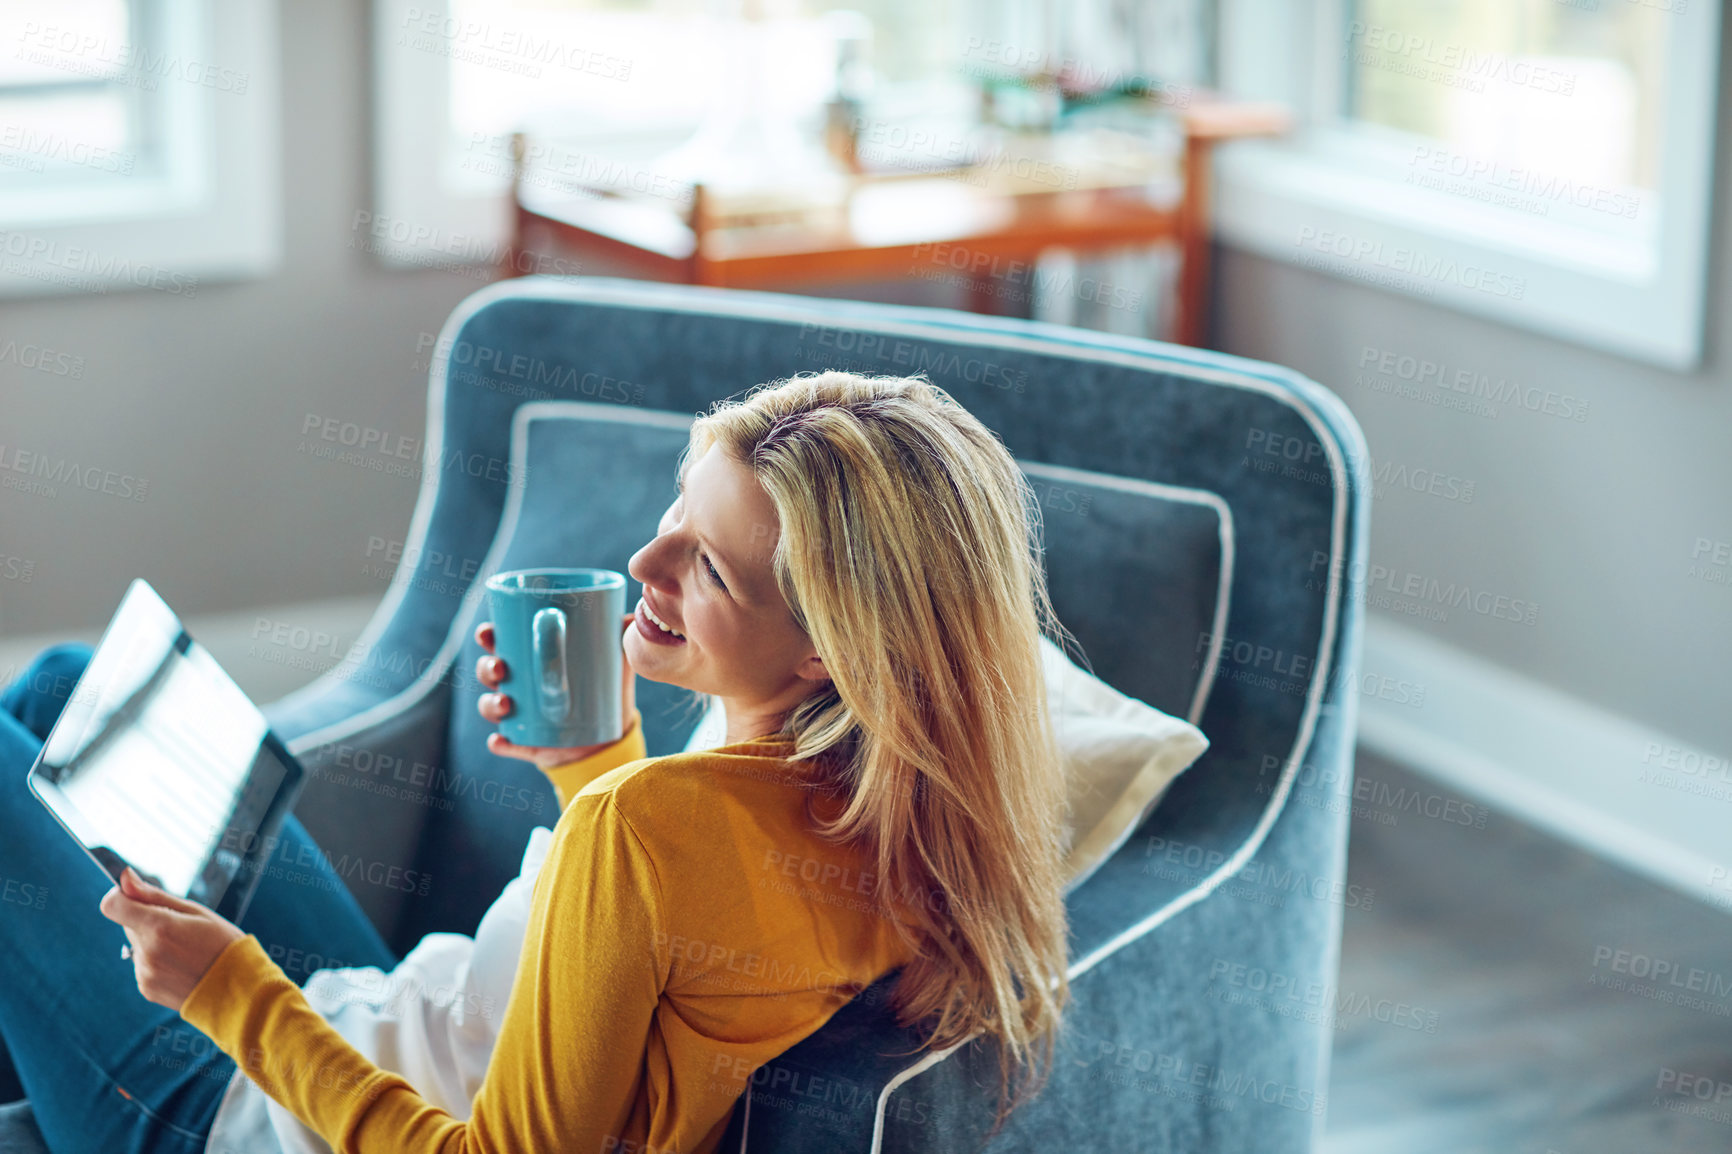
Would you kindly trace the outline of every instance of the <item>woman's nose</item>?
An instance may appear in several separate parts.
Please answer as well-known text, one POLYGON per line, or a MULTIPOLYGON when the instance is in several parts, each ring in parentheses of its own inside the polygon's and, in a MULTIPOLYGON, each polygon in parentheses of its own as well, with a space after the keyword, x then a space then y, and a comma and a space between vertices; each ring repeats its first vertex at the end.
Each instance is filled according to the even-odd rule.
POLYGON ((663 574, 664 568, 661 563, 662 547, 666 545, 668 539, 664 536, 658 536, 642 547, 628 561, 628 574, 642 584, 657 584, 663 574))

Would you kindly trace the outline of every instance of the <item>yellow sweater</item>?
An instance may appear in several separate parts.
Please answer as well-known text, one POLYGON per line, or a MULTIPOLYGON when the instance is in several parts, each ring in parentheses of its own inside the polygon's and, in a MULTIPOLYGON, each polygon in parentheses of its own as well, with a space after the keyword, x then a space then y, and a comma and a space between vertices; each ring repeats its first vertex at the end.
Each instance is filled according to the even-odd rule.
POLYGON ((588 1154, 710 1154, 718 1145, 733 1105, 757 1068, 815 1031, 860 990, 910 958, 893 925, 875 910, 874 876, 860 854, 827 843, 813 832, 805 808, 809 797, 826 817, 837 811, 810 788, 811 768, 786 760, 793 746, 773 737, 652 759, 646 757, 639 712, 621 740, 585 759, 546 771, 563 805, 532 895, 530 922, 495 1048, 467 1122, 427 1103, 403 1077, 372 1064, 331 1027, 250 933, 227 946, 186 999, 180 1014, 230 1055, 250 1078, 340 1152, 579 1151, 588 1154))

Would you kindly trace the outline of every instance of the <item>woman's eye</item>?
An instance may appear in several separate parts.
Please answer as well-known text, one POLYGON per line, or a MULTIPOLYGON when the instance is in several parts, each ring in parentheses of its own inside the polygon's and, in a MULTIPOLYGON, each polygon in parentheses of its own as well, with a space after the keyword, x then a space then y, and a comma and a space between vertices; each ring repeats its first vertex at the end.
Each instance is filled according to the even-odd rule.
POLYGON ((706 555, 702 557, 705 567, 715 584, 725 590, 726 588, 725 584, 720 577, 718 572, 709 561, 706 555))

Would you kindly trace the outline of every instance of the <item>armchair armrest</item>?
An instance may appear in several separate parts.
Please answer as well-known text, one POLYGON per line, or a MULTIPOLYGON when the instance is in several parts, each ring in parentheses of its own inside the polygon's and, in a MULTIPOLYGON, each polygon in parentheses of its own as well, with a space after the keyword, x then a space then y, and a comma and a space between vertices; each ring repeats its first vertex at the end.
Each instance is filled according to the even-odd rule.
MULTIPOLYGON (((451 694, 442 692, 403 693, 339 721, 306 732, 291 714, 281 722, 265 713, 309 774, 294 811, 321 849, 335 859, 380 861, 410 866, 415 862, 421 836, 440 791, 423 788, 445 764, 451 694)), ((404 911, 404 893, 384 886, 352 885, 351 892, 385 940, 401 958, 415 942, 398 940, 397 929, 404 911)))

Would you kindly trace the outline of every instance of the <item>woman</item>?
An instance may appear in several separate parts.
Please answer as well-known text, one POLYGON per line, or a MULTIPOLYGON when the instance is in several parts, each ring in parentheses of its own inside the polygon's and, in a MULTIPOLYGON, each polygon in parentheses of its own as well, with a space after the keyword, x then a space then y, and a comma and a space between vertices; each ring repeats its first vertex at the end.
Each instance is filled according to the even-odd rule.
MULTIPOLYGON (((681 493, 628 568, 645 590, 625 632, 627 733, 614 744, 573 750, 527 749, 490 734, 489 749, 542 766, 564 807, 539 868, 511 991, 474 1101, 442 1108, 343 1039, 263 946, 295 919, 334 955, 385 968, 394 961, 343 887, 261 885, 241 927, 126 875, 100 899, 101 914, 123 926, 144 1003, 102 969, 114 938, 61 894, 40 912, 0 903, 5 950, 25 959, 23 979, 0 984, 0 1027, 44 1131, 56 1149, 203 1149, 224 1084, 235 1068, 335 1149, 713 1151, 753 1071, 809 1034, 876 977, 900 969, 890 1000, 899 1020, 940 1049, 984 1030, 1001 1043, 1000 1118, 1041 1085, 1066 997, 1060 763, 1047 716, 1037 639, 1058 629, 1043 582, 1033 496, 1010 454, 991 432, 929 381, 831 372, 762 386, 696 420, 680 470, 681 493), (719 699, 727 720, 724 746, 648 759, 630 685, 637 674, 719 699), (203 1034, 219 1045, 166 1070, 164 1045, 203 1034)), ((21 781, 59 705, 53 693, 27 683, 6 693, 0 749, 12 766, 0 867, 9 876, 91 877, 21 781)), ((477 704, 491 722, 509 713, 510 699, 491 692, 477 704)), ((495 689, 506 671, 489 655, 477 675, 495 689)), ((307 835, 291 818, 284 839, 299 844, 307 835)), ((42 659, 76 669, 65 648, 42 659)))

